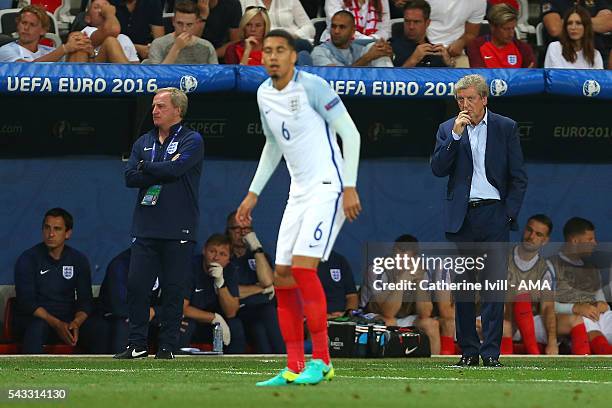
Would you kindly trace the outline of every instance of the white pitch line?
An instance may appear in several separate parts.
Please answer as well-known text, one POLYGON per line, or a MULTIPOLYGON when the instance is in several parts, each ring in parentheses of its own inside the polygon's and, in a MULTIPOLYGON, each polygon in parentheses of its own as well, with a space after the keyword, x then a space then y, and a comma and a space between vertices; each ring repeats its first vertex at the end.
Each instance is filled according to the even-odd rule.
MULTIPOLYGON (((357 380, 362 379, 387 380, 417 381, 482 382, 488 382, 503 383, 507 382, 520 383, 557 383, 580 384, 612 385, 612 381, 576 380, 540 379, 502 379, 480 378, 433 377, 418 377, 396 376, 363 376, 337 375, 338 378, 344 378, 357 380)), ((77 372, 81 371, 88 372, 140 372, 144 371, 153 372, 165 372, 172 371, 176 372, 199 373, 210 371, 219 372, 223 374, 258 376, 272 375, 274 372, 250 371, 214 368, 203 369, 183 369, 161 368, 136 368, 126 369, 120 368, 116 369, 98 368, 29 368, 22 371, 36 371, 77 372)))

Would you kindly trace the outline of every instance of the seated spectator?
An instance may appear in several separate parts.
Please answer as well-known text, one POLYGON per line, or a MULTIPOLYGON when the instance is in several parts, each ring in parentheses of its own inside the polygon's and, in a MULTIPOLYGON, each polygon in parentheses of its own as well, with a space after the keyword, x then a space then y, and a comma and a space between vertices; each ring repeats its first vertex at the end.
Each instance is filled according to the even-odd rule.
MULTIPOLYGON (((85 21, 88 25, 81 30, 91 41, 94 51, 94 56, 93 61, 101 63, 107 62, 114 63, 139 63, 140 61, 135 47, 130 38, 121 33, 121 27, 116 16, 116 8, 109 3, 108 0, 92 0, 86 11, 85 21)), ((81 61, 73 60, 76 62, 88 62, 88 60, 92 60, 90 55, 81 52, 81 61)))
MULTIPOLYGON (((128 315, 127 287, 131 250, 127 249, 112 259, 107 268, 104 279, 100 287, 99 296, 99 313, 102 317, 104 322, 108 327, 109 339, 108 353, 115 354, 123 352, 128 345, 129 330, 128 315)), ((151 292, 150 321, 154 320, 159 304, 159 281, 156 280, 151 292)))
POLYGON ((399 36, 395 36, 390 40, 395 57, 393 62, 396 67, 450 67, 454 66, 454 62, 445 46, 441 44, 432 44, 426 36, 427 29, 431 21, 430 18, 431 9, 428 2, 424 0, 416 0, 406 3, 404 10, 404 16, 403 35, 399 36))
POLYGON ((240 0, 244 11, 251 7, 262 7, 266 8, 271 22, 271 29, 283 29, 293 35, 296 39, 296 51, 300 51, 305 50, 311 52, 315 34, 315 27, 306 13, 301 3, 297 0, 240 0))
POLYGON ((161 2, 158 0, 111 0, 111 2, 116 8, 116 15, 121 27, 121 32, 129 37, 134 44, 138 54, 141 59, 148 58, 150 44, 153 39, 163 36, 165 32, 163 24, 161 2))
POLYGON ((529 218, 523 232, 521 243, 510 249, 508 267, 508 278, 509 289, 507 293, 508 301, 505 306, 504 327, 505 328, 501 343, 501 354, 513 354, 513 337, 522 339, 527 354, 540 354, 538 343, 546 345, 545 350, 546 355, 558 355, 556 316, 554 310, 553 277, 545 259, 540 255, 540 250, 548 243, 552 228, 552 222, 549 217, 543 214, 537 214, 529 218), (512 326, 518 327, 518 336, 513 336, 512 326), (540 290, 523 288, 525 284, 535 288, 539 286, 540 290))
POLYGON ((606 33, 612 32, 612 5, 609 0, 541 0, 541 10, 542 20, 545 28, 544 35, 546 44, 556 40, 560 40, 561 34, 563 30, 563 17, 568 11, 576 6, 580 6, 586 9, 591 18, 594 35, 594 42, 595 48, 599 50, 602 55, 603 61, 608 61, 608 68, 612 67, 609 62, 610 54, 610 50, 612 47, 612 35, 606 33))
POLYGON ((90 53, 93 51, 90 40, 83 33, 70 33, 67 43, 57 48, 38 44, 47 32, 50 26, 50 21, 49 17, 41 6, 35 5, 31 5, 22 8, 16 18, 18 39, 14 42, 11 42, 0 47, 0 62, 54 62, 61 61, 64 57, 68 62, 78 52, 83 52, 90 53))
MULTIPOLYGON (((416 270, 385 269, 381 274, 374 274, 373 270, 368 271, 368 274, 364 280, 364 284, 361 289, 360 304, 368 312, 374 313, 384 320, 386 325, 403 327, 415 326, 421 329, 429 337, 431 348, 431 354, 440 354, 440 333, 438 321, 432 318, 433 310, 433 304, 428 292, 422 289, 420 282, 429 280, 427 272, 420 268, 416 270), (416 290, 386 290, 380 285, 413 282, 416 290), (380 279, 379 286, 374 282, 380 279)), ((420 253, 417 239, 413 236, 406 234, 396 239, 393 249, 392 257, 401 256, 413 257, 420 253)))
POLYGON ((239 226, 235 219, 236 211, 228 215, 226 227, 226 234, 230 238, 232 253, 230 266, 234 268, 237 274, 240 299, 240 309, 237 317, 242 321, 249 343, 254 345, 258 353, 269 354, 273 353, 277 354, 286 352, 280 330, 274 300, 273 273, 270 261, 250 224, 246 226, 239 226))
POLYGON ((355 30, 355 40, 365 43, 381 39, 386 40, 391 37, 391 31, 389 5, 388 0, 325 0, 325 14, 327 17, 327 28, 322 34, 321 39, 322 43, 330 38, 331 18, 337 12, 341 10, 346 10, 354 16, 355 30))
POLYGON ((241 40, 228 46, 225 53, 224 62, 228 64, 253 65, 262 65, 262 60, 263 38, 270 30, 270 21, 267 13, 265 9, 257 8, 249 8, 241 18, 239 27, 241 40))
POLYGON ((195 4, 188 0, 184 0, 176 3, 174 10, 173 25, 175 30, 174 32, 158 38, 153 41, 150 48, 148 63, 153 64, 218 64, 216 52, 212 44, 208 41, 197 36, 196 33, 197 28, 198 10, 195 4))
POLYGON ((382 40, 364 45, 356 43, 353 39, 355 32, 354 18, 350 13, 344 10, 339 10, 333 17, 331 21, 331 39, 323 43, 316 47, 311 54, 314 65, 323 66, 331 66, 392 67, 393 64, 390 58, 393 54, 391 47, 386 41, 382 40))
MULTIPOLYGON (((567 221, 563 229, 564 244, 560 251, 549 259, 550 266, 556 279, 555 284, 556 293, 555 302, 555 310, 557 314, 582 318, 588 337, 591 354, 612 354, 612 313, 604 295, 600 269, 610 267, 610 259, 606 259, 603 263, 598 265, 592 255, 597 244, 594 225, 584 218, 574 217, 567 221)), ((589 350, 588 345, 583 345, 585 352, 589 350)), ((582 341, 587 340, 584 336, 582 341)))
POLYGON ((535 59, 531 47, 526 43, 515 38, 515 30, 518 18, 518 12, 513 8, 506 4, 497 4, 491 8, 488 15, 488 19, 490 26, 490 34, 478 37, 467 47, 467 53, 471 68, 533 68, 535 65, 535 59))
POLYGON ((318 275, 324 290, 327 303, 327 315, 328 319, 342 316, 347 312, 358 308, 358 297, 351 268, 345 257, 332 250, 328 259, 326 262, 319 263, 318 270, 318 275))
POLYGON ((480 30, 480 26, 484 18, 486 11, 486 0, 427 0, 431 7, 431 23, 427 30, 427 36, 433 44, 441 44, 447 47, 450 56, 455 58, 455 67, 465 68, 469 67, 469 61, 464 51, 479 34, 480 30))
POLYGON ((241 6, 239 0, 192 0, 199 7, 200 21, 198 35, 212 43, 216 50, 218 58, 221 61, 224 57, 228 46, 240 40, 240 32, 239 25, 241 20, 242 12, 241 6))
POLYGON ((106 352, 104 341, 88 318, 92 311, 92 294, 90 265, 85 255, 64 243, 71 238, 73 226, 73 217, 63 208, 53 208, 46 212, 42 225, 43 242, 23 252, 17 260, 15 267, 16 312, 14 321, 17 335, 23 342, 22 352, 26 354, 43 354, 43 344, 60 342, 72 346, 79 345, 91 353, 102 353, 106 352))
POLYGON ((603 62, 600 52, 594 48, 592 24, 590 16, 583 7, 577 7, 568 11, 564 17, 563 29, 561 33, 561 40, 550 43, 547 50, 544 64, 545 68, 591 69, 603 69, 603 62))
POLYGON ((227 268, 230 261, 230 240, 224 234, 214 234, 209 237, 204 246, 202 255, 194 256, 192 280, 186 289, 183 312, 184 318, 181 324, 179 343, 181 347, 189 347, 190 343, 199 340, 212 342, 213 324, 220 324, 223 334, 224 352, 232 354, 240 354, 245 352, 246 346, 244 331, 241 321, 236 318, 239 308, 239 293, 236 274, 233 267, 227 268))

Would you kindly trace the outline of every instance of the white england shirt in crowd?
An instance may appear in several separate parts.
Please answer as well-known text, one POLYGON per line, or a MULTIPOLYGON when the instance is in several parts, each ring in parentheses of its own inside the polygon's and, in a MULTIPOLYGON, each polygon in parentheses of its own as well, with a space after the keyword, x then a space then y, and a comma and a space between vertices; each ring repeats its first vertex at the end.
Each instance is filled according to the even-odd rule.
MULTIPOLYGON (((123 34, 118 34, 117 39, 121 46, 128 61, 133 62, 140 62, 138 57, 137 52, 133 43, 129 37, 123 34)), ((97 29, 96 27, 88 26, 80 30, 90 38, 97 29)), ((98 46, 95 51, 98 52, 100 47, 98 46)))
POLYGON ((29 50, 23 47, 16 42, 13 42, 0 47, 0 62, 14 62, 20 60, 31 62, 55 50, 55 48, 39 44, 36 52, 32 52, 29 50))

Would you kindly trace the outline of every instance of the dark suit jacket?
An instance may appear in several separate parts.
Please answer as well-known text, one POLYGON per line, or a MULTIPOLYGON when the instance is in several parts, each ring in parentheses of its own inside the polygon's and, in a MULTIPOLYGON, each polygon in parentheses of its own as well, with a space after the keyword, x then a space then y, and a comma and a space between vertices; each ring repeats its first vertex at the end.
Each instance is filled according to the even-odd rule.
MULTIPOLYGON (((499 192, 506 211, 506 215, 513 220, 511 230, 518 230, 518 225, 516 221, 527 187, 527 177, 524 167, 523 158, 516 121, 494 113, 488 110, 487 139, 485 155, 485 166, 487 179, 499 192)), ((467 211, 473 171, 473 161, 467 128, 464 131, 460 140, 456 142, 452 136, 452 129, 456 118, 452 118, 440 125, 437 133, 435 150, 431 159, 431 165, 434 175, 441 177, 449 177, 444 205, 444 224, 446 232, 455 233, 460 229, 464 221, 467 211)))

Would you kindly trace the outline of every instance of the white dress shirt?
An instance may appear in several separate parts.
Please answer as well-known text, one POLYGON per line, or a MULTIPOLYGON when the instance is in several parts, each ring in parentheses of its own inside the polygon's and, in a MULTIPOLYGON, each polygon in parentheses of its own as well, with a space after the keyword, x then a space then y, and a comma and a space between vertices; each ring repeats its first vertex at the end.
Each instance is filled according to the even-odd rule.
MULTIPOLYGON (((487 140, 488 110, 486 108, 484 118, 475 126, 471 124, 467 126, 467 131, 471 149, 473 162, 473 173, 471 182, 470 197, 470 201, 485 199, 500 199, 500 193, 494 186, 490 184, 486 176, 485 160, 485 156, 487 140)), ((461 136, 452 131, 453 140, 459 141, 461 136)))

